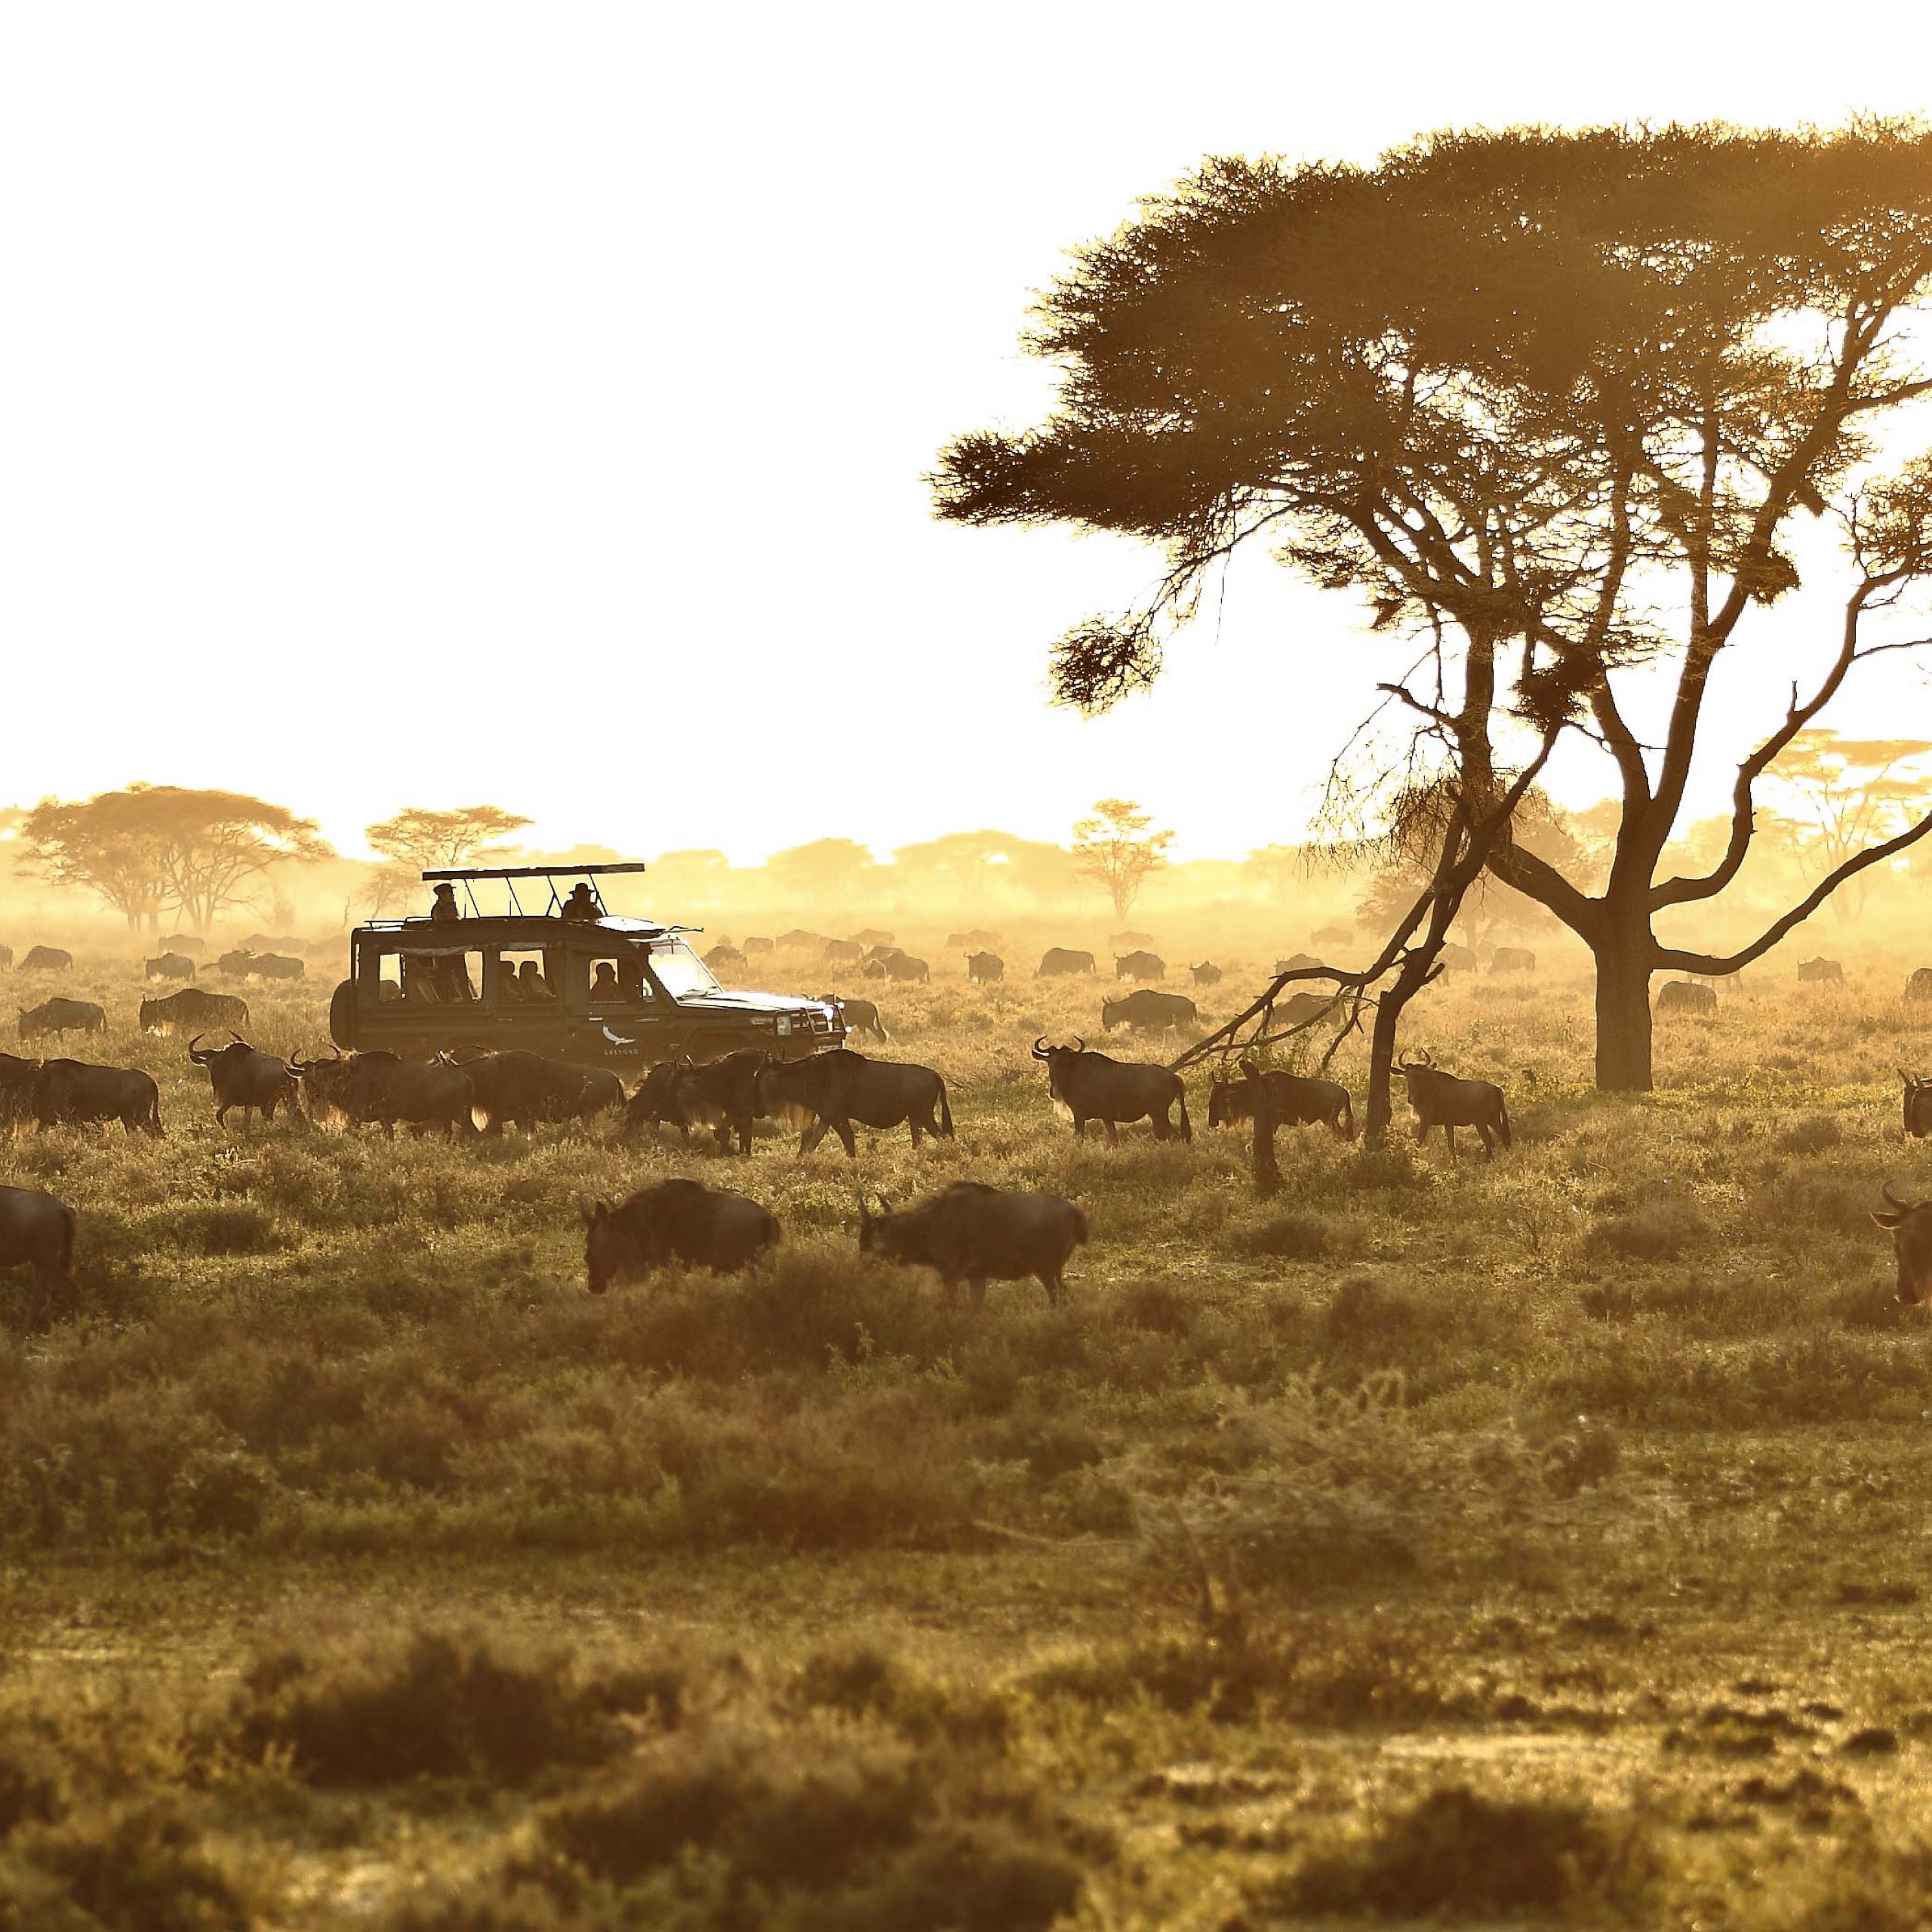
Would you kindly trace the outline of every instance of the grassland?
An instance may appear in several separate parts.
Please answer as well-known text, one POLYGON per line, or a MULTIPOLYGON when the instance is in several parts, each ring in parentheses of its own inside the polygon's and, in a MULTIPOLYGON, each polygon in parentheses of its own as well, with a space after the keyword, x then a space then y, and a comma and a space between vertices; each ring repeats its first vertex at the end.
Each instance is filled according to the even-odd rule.
MULTIPOLYGON (((1588 1092, 1587 986, 1561 977, 1432 990, 1410 1029, 1447 1065, 1508 1084, 1518 1144, 1495 1164, 1284 1134, 1284 1192, 1257 1202, 1239 1139, 1209 1134, 1197 1082, 1195 1146, 1072 1142, 1025 1052, 1040 1031, 1096 1028, 1092 985, 892 991, 893 1052, 946 1072, 960 1135, 915 1158, 902 1137, 798 1164, 776 1134, 748 1162, 573 1131, 460 1147, 288 1127, 223 1136, 180 1044, 137 1036, 127 969, 86 960, 59 989, 104 999, 122 1026, 92 1057, 149 1066, 162 1082, 165 1142, 23 1134, 5 1147, 5 1179, 54 1190, 81 1211, 84 1319, 29 1337, 23 1275, 0 1286, 0 1927, 1251 1927, 1371 1921, 1889 1929, 1932 1918, 1932 1658, 1919 1636, 1931 1576, 1932 1361, 1921 1318, 1890 1301, 1888 1251, 1866 1216, 1881 1179, 1922 1183, 1929 1156, 1900 1143, 1894 1063, 1932 1061, 1932 1016, 1898 1002, 1899 962, 1812 998, 1769 969, 1706 1019, 1664 1026, 1656 1097, 1611 1101, 1588 1092), (1068 1193, 1094 1220, 1066 1307, 997 1286, 980 1318, 854 1251, 854 1185, 900 1198, 965 1174, 1068 1193), (783 1253, 739 1281, 672 1275, 591 1300, 574 1200, 678 1171, 745 1187, 780 1214, 783 1253)), ((258 1044, 315 1048, 326 986, 251 995, 258 1044)))

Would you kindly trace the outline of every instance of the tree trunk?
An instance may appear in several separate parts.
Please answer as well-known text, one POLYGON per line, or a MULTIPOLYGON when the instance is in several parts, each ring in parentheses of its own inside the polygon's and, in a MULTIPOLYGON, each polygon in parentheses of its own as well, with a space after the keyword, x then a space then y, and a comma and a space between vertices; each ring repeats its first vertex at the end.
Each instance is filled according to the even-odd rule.
MULTIPOLYGON (((1433 932, 1421 949, 1407 955, 1394 982, 1378 1000, 1371 1035, 1369 1080, 1363 1136, 1367 1146, 1378 1146, 1384 1143, 1392 1118, 1392 1083, 1396 1036, 1405 1006, 1426 983, 1441 949, 1440 935, 1433 932)), ((1441 924, 1446 931, 1446 915, 1441 924)))
POLYGON ((1653 1087, 1652 1047, 1653 1020, 1650 1002, 1650 982, 1654 968, 1654 946, 1646 917, 1635 931, 1616 930, 1620 922, 1613 915, 1605 919, 1606 932, 1595 950, 1595 1084, 1599 1091, 1648 1092, 1653 1087))

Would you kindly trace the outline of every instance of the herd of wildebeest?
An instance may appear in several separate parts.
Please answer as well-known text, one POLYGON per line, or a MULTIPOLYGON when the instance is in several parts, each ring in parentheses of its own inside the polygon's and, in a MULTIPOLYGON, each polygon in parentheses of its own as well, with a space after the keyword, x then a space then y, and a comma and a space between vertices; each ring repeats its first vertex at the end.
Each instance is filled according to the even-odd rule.
MULTIPOLYGON (((771 1119, 798 1130, 801 1158, 831 1134, 856 1158, 856 1129, 908 1128, 912 1146, 955 1134, 947 1083, 932 1067, 874 1060, 846 1046, 792 1060, 745 1048, 701 1063, 685 1058, 651 1066, 629 1092, 617 1072, 517 1050, 459 1049, 417 1063, 380 1050, 287 1058, 249 1044, 245 1000, 188 984, 167 997, 140 1000, 137 1023, 145 1033, 187 1035, 187 1058, 208 1073, 216 1123, 272 1121, 278 1111, 345 1128, 374 1125, 458 1140, 620 1115, 620 1138, 711 1131, 720 1152, 750 1157, 756 1123, 771 1119)), ((964 1283, 979 1306, 989 1281, 1035 1278, 1057 1303, 1069 1260, 1090 1232, 1085 1212, 1063 1198, 958 1180, 903 1211, 860 1198, 860 1249, 936 1272, 951 1299, 964 1283)), ((672 1263, 728 1273, 744 1269, 781 1238, 770 1209, 744 1195, 681 1176, 644 1187, 620 1203, 580 1201, 592 1294, 672 1263)), ((1075 1038, 1032 1044, 1053 1109, 1080 1137, 1096 1122, 1115 1146, 1121 1127, 1147 1121, 1155 1139, 1193 1139, 1185 1081, 1168 1066, 1113 1058, 1075 1038)), ((163 1133, 158 1084, 145 1070, 0 1053, 0 1128, 112 1127, 158 1137, 163 1133)), ((1356 1134, 1352 1097, 1342 1082, 1265 1068, 1244 1054, 1229 1074, 1225 1054, 1211 1081, 1208 1124, 1219 1129, 1264 1118, 1276 1125, 1321 1125, 1344 1140, 1356 1134)), ((67 1204, 42 1190, 0 1186, 0 1266, 29 1266, 35 1284, 29 1325, 79 1307, 72 1269, 78 1218, 67 1204)), ((1452 1160, 1457 1128, 1473 1129, 1487 1158, 1512 1144, 1506 1096, 1497 1083, 1456 1077, 1419 1051, 1398 1060, 1418 1143, 1440 1128, 1452 1160)), ((1932 1291, 1932 1201, 1905 1202, 1887 1189, 1872 1217, 1895 1241, 1900 1300, 1916 1303, 1932 1291)), ((1199 1023, 1192 1001, 1145 988, 1102 1004, 1101 1024, 1162 1032, 1199 1023)), ((930 969, 878 934, 825 943, 828 964, 854 963, 870 978, 924 982, 930 969)), ((21 1040, 107 1031, 106 1013, 94 1002, 54 997, 18 1013, 21 1040)), ((249 943, 215 962, 229 977, 297 980, 303 961, 249 943)), ((1906 1134, 1932 1137, 1932 1080, 1901 1071, 1906 1134)), ((1659 1011, 1707 1013, 1716 1004, 1712 986, 1683 980, 1660 989, 1659 1011)), ((850 1037, 890 1038, 874 1002, 826 994, 842 1008, 850 1037)), ((1272 1013, 1291 1025, 1335 1010, 1337 995, 1305 992, 1281 998, 1272 1013)), ((1000 982, 1005 965, 975 934, 961 934, 971 983, 1000 982)), ((1115 956, 1117 980, 1161 980, 1165 963, 1145 947, 1115 956)), ((1092 954, 1054 947, 1042 958, 1036 977, 1094 974, 1092 954)), ((713 971, 736 971, 776 943, 753 940, 706 954, 713 971)), ((145 962, 147 979, 193 980, 193 959, 173 950, 145 962)), ((37 946, 20 961, 21 972, 67 971, 69 954, 37 946)), ((1533 954, 1499 946, 1487 961, 1491 973, 1533 973, 1533 954)), ((1819 958, 1798 965, 1801 983, 1841 982, 1839 963, 1819 958)), ((1932 968, 1919 968, 1904 989, 1907 1000, 1932 1000, 1932 968)), ((1319 959, 1305 953, 1276 961, 1276 973, 1321 968, 1319 959)), ((1197 987, 1218 983, 1223 970, 1206 961, 1190 968, 1197 987)))

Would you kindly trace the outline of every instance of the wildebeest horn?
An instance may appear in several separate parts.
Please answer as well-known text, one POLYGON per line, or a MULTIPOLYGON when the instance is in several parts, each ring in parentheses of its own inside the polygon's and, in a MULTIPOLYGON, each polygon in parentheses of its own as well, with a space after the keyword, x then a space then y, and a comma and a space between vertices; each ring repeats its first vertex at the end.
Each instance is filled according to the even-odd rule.
POLYGON ((1076 1035, 1073 1037, 1072 1049, 1075 1053, 1085 1051, 1084 1039, 1081 1036, 1076 1035))
POLYGON ((214 1056, 212 1053, 203 1054, 197 1051, 198 1041, 205 1035, 198 1032, 189 1041, 187 1051, 192 1063, 198 1065, 205 1065, 214 1056))
POLYGON ((1031 1052, 1031 1057, 1036 1060, 1043 1060, 1048 1057, 1046 1035, 1037 1038, 1031 1052))

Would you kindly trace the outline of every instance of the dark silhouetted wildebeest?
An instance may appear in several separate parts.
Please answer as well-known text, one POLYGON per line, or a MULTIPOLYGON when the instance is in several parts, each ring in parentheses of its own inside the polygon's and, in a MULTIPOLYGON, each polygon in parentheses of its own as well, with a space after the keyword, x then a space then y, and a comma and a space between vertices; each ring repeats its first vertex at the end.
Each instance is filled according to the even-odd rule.
POLYGON ((743 949, 747 958, 772 955, 776 950, 776 942, 770 937, 749 937, 744 940, 743 949))
POLYGON ((1659 988, 1656 1009, 1658 1014, 1712 1014, 1717 1011, 1718 1001, 1714 988, 1687 980, 1668 981, 1659 988))
POLYGON ((721 943, 713 946, 703 955, 703 962, 714 974, 735 971, 745 967, 748 962, 746 955, 736 946, 726 943, 721 943))
POLYGON ((0 1269, 26 1265, 32 1270, 33 1293, 26 1319, 28 1327, 38 1330, 47 1324, 56 1297, 66 1313, 78 1312, 78 1297, 71 1272, 78 1220, 73 1210, 51 1195, 35 1189, 0 1186, 0 1269))
POLYGON ((23 1040, 59 1035, 69 1032, 106 1032, 108 1023, 103 1008, 93 1002, 54 997, 35 1008, 20 1010, 18 1014, 19 1034, 23 1040))
POLYGON ((222 953, 215 961, 215 970, 226 977, 245 978, 253 971, 256 955, 245 950, 237 949, 222 953))
POLYGON ((245 1001, 236 995, 214 993, 197 988, 185 988, 165 998, 140 1001, 139 1023, 141 1031, 164 1035, 179 1031, 211 1031, 223 1028, 238 1033, 249 1023, 249 1011, 245 1001))
POLYGON ((703 1066, 681 1063, 674 1091, 679 1118, 691 1125, 712 1128, 721 1151, 730 1152, 734 1137, 741 1155, 749 1156, 754 1124, 758 1115, 758 1078, 770 1057, 761 1049, 741 1049, 703 1066))
POLYGON ((185 955, 171 952, 145 960, 144 977, 149 980, 168 979, 192 982, 195 976, 195 962, 185 955))
POLYGON ((1340 947, 1352 944, 1354 937, 1353 929, 1347 925, 1332 924, 1315 931, 1311 934, 1311 943, 1318 947, 1340 947))
POLYGON ((278 1056, 256 1049, 238 1035, 221 1049, 199 1050, 198 1034, 189 1042, 187 1055, 192 1064, 206 1069, 210 1075, 217 1124, 225 1128, 227 1114, 232 1109, 242 1109, 246 1124, 252 1125, 254 1113, 258 1110, 272 1122, 277 1107, 286 1102, 292 1112, 296 1110, 298 1076, 292 1066, 278 1056))
POLYGON ((601 1295, 616 1283, 634 1280, 672 1261, 724 1274, 743 1269, 780 1240, 780 1225, 768 1208, 742 1195, 678 1177, 641 1189, 616 1208, 601 1200, 579 1204, 586 1227, 586 1261, 589 1292, 601 1295))
POLYGON ((676 1096, 680 1063, 670 1060, 651 1068, 626 1103, 622 1131, 625 1138, 634 1137, 666 1122, 678 1128, 683 1141, 690 1141, 690 1126, 678 1106, 676 1096))
POLYGON ((1346 1011, 1341 993, 1304 991, 1291 993, 1273 1009, 1276 1020, 1287 1026, 1297 1026, 1332 1016, 1339 1019, 1346 1011))
POLYGON ((945 1082, 935 1070, 917 1064, 878 1062, 841 1048, 789 1063, 768 1062, 758 1070, 755 1084, 758 1111, 800 1128, 799 1158, 813 1152, 829 1131, 836 1134, 848 1157, 857 1157, 854 1124, 880 1130, 906 1124, 915 1149, 926 1135, 952 1139, 953 1126, 945 1082))
POLYGON ((801 929, 794 929, 779 935, 777 943, 782 949, 790 950, 822 950, 833 942, 825 935, 801 929))
POLYGON ((1534 952, 1525 948, 1499 945, 1491 955, 1488 971, 1493 975, 1530 974, 1537 970, 1537 960, 1534 952))
POLYGON ((1438 955, 1439 961, 1445 972, 1475 971, 1478 964, 1476 954, 1470 946, 1460 943, 1451 943, 1443 945, 1438 955))
POLYGON ((1842 983, 1844 977, 1841 962, 1819 956, 1810 960, 1800 962, 1796 970, 1799 983, 1842 983))
POLYGON ((1162 1066, 1117 1061, 1101 1053, 1088 1051, 1077 1035, 1072 1046, 1048 1046, 1044 1037, 1035 1041, 1031 1056, 1046 1066, 1054 1110, 1070 1122, 1077 1137, 1083 1136, 1087 1121, 1097 1119, 1103 1124, 1109 1146, 1118 1145, 1118 1127, 1145 1118, 1149 1121, 1155 1138, 1192 1140, 1184 1083, 1178 1074, 1162 1066), (1178 1126, 1169 1118, 1170 1109, 1178 1103, 1178 1126))
POLYGON ((1190 970, 1193 983, 1197 986, 1212 986, 1220 984, 1224 977, 1223 969, 1210 960, 1191 964, 1190 970))
POLYGON ((1403 1057, 1394 1069, 1405 1079, 1419 1146, 1431 1127, 1443 1128, 1451 1159, 1456 1158, 1455 1128, 1469 1126, 1477 1131, 1487 1158, 1492 1158, 1497 1143, 1507 1149, 1512 1143, 1503 1090, 1493 1082, 1458 1078, 1437 1068, 1426 1054, 1416 1058, 1403 1057))
POLYGON ((1115 956, 1115 961, 1116 980, 1164 981, 1166 972, 1165 962, 1151 951, 1139 950, 1115 956))
POLYGON ((1920 1138, 1932 1136, 1932 1078, 1917 1076, 1901 1068, 1899 1071, 1903 1084, 1903 1131, 1907 1137, 1920 1138))
POLYGON ((980 984, 995 983, 1003 980, 1005 969, 1003 960, 992 952, 982 951, 972 953, 967 957, 966 964, 969 981, 980 984))
POLYGON ((1274 970, 1277 974, 1320 969, 1325 964, 1323 961, 1309 953, 1298 952, 1275 961, 1274 970))
POLYGON ((151 1075, 140 1069, 109 1067, 63 1058, 48 1060, 42 1066, 35 1090, 36 1113, 40 1126, 103 1124, 118 1120, 129 1134, 140 1131, 158 1137, 162 1134, 157 1084, 151 1075))
POLYGON ((1121 1025, 1140 1031, 1161 1032, 1198 1024, 1198 1012, 1194 1001, 1186 995, 1143 988, 1116 999, 1103 1000, 1102 1007, 1103 1029, 1109 1032, 1121 1025))
POLYGON ((1111 949, 1117 952, 1124 952, 1142 949, 1152 949, 1156 943, 1154 936, 1143 932, 1130 930, 1109 935, 1109 943, 1111 949))
POLYGON ((895 950, 875 960, 872 964, 883 968, 884 977, 897 982, 910 983, 925 983, 930 980, 930 970, 927 961, 895 950))
POLYGON ((854 941, 835 940, 827 943, 823 950, 825 963, 850 964, 860 963, 865 957, 865 949, 854 941))
POLYGON ((306 977, 306 964, 301 958, 274 953, 255 954, 248 970, 252 975, 265 980, 291 982, 300 980, 306 977))
POLYGON ((445 1056, 448 1063, 460 1064, 471 1082, 472 1122, 479 1131, 491 1137, 500 1136, 506 1122, 529 1132, 545 1124, 592 1120, 600 1112, 624 1106, 625 1098, 619 1076, 611 1069, 555 1060, 524 1049, 463 1057, 445 1056))
POLYGON ((1893 1194, 1888 1183, 1881 1188, 1887 1209, 1870 1211, 1873 1221, 1893 1234, 1897 1267, 1896 1297, 1902 1303, 1915 1305, 1924 1301, 1932 1284, 1932 1201, 1909 1204, 1893 1194))
POLYGON ((875 1003, 863 998, 848 998, 829 993, 815 996, 820 1003, 832 1006, 839 1011, 850 1036, 865 1035, 881 1044, 888 1042, 890 1037, 875 1003))
POLYGON ((1088 1239, 1088 1218, 1079 1208, 1058 1195, 1003 1189, 976 1181, 960 1180, 904 1211, 895 1211, 882 1196, 878 1215, 860 1202, 860 1249, 906 1265, 930 1267, 939 1275, 949 1301, 955 1300, 961 1281, 970 1285, 975 1309, 983 1306, 987 1281, 1038 1278, 1053 1305, 1060 1303, 1064 1291, 1064 1269, 1074 1251, 1088 1239))
POLYGON ((1060 977, 1093 974, 1095 970, 1094 956, 1091 952, 1055 947, 1048 949, 1043 955, 1035 977, 1060 977))
POLYGON ((20 970, 25 971, 64 971, 72 968, 72 956, 67 949, 37 944, 29 949, 20 962, 20 970))
POLYGON ((12 1128, 23 1124, 34 1117, 35 1091, 42 1063, 38 1059, 21 1057, 0 1051, 0 1128, 12 1128))
POLYGON ((1914 971, 1906 984, 1903 997, 1908 1001, 1932 1000, 1932 967, 1922 967, 1914 971))
POLYGON ((473 1090, 466 1069, 438 1060, 426 1064, 406 1063, 387 1050, 368 1050, 306 1061, 292 1057, 290 1065, 301 1081, 311 1115, 319 1119, 332 1117, 351 1125, 380 1124, 390 1138, 397 1124, 406 1124, 417 1137, 439 1129, 449 1138, 463 1138, 474 1133, 473 1090))
POLYGON ((1216 1078, 1211 1089, 1208 1118, 1210 1128, 1226 1128, 1253 1119, 1260 1090, 1265 1087, 1272 1102, 1275 1119, 1281 1124, 1327 1125, 1340 1139, 1352 1140, 1356 1132, 1349 1090, 1337 1081, 1278 1070, 1263 1070, 1251 1061, 1242 1061, 1241 1080, 1216 1078))

